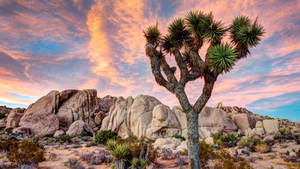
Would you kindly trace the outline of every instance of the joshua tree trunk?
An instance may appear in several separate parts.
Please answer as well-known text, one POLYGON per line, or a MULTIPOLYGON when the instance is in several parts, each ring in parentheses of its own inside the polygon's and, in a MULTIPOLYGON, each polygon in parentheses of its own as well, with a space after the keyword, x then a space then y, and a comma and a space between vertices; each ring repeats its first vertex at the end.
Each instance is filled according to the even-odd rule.
POLYGON ((190 168, 193 169, 200 169, 200 161, 199 157, 200 157, 199 146, 199 142, 198 123, 198 113, 197 113, 193 110, 190 111, 186 113, 187 123, 187 127, 188 133, 187 131, 188 139, 188 144, 189 160, 190 168))

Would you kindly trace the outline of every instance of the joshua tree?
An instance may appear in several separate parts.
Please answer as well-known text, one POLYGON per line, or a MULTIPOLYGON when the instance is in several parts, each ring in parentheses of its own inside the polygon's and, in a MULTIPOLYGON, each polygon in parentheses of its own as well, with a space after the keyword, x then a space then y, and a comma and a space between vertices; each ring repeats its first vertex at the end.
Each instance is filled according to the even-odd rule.
POLYGON ((189 12, 184 19, 179 18, 174 20, 168 27, 168 33, 164 36, 162 36, 157 26, 150 26, 143 32, 146 39, 145 51, 150 60, 152 72, 157 83, 165 88, 170 92, 176 95, 182 108, 186 115, 188 131, 188 144, 190 168, 195 169, 200 169, 199 150, 198 115, 201 111, 211 96, 213 88, 218 76, 230 71, 238 60, 245 57, 250 53, 249 49, 258 45, 264 33, 264 28, 257 23, 257 18, 253 23, 247 16, 237 16, 229 27, 224 26, 222 22, 214 20, 212 13, 204 13, 200 11, 189 12), (202 77, 204 84, 202 93, 193 105, 191 104, 184 90, 187 83, 202 77), (179 81, 175 75, 176 67, 170 67, 166 60, 167 56, 174 56, 178 67, 180 71, 180 76, 179 81), (209 45, 205 57, 202 59, 198 53, 205 43, 209 45), (228 32, 229 42, 225 42, 224 38, 228 32), (162 74, 161 69, 165 75, 162 74))

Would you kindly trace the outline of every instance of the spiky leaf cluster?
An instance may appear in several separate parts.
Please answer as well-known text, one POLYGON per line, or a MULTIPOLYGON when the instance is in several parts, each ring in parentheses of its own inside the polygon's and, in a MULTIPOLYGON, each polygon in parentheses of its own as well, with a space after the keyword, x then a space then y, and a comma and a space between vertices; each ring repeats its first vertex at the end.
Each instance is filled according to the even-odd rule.
POLYGON ((181 48, 183 45, 183 41, 189 39, 190 35, 190 32, 187 30, 183 19, 176 19, 169 25, 168 30, 169 34, 162 38, 162 46, 165 51, 169 53, 173 47, 177 48, 181 48))
POLYGON ((217 22, 213 21, 212 22, 209 26, 206 32, 205 36, 208 40, 210 42, 213 44, 218 44, 222 41, 221 40, 224 36, 226 32, 226 29, 221 22, 217 22))
POLYGON ((206 14, 201 11, 190 11, 186 18, 188 28, 192 34, 196 36, 196 37, 200 39, 204 38, 205 35, 207 31, 207 29, 211 23, 211 19, 212 15, 210 14, 206 14))
POLYGON ((234 65, 237 58, 236 57, 236 53, 233 47, 230 45, 226 43, 227 44, 223 44, 217 45, 209 49, 207 57, 211 69, 212 69, 216 72, 221 74, 221 73, 225 72, 225 73, 230 71, 234 65))
POLYGON ((240 16, 235 18, 232 25, 230 30, 232 42, 237 45, 242 46, 248 47, 253 47, 257 45, 261 39, 261 38, 264 33, 264 28, 260 25, 257 23, 257 19, 255 20, 253 24, 251 24, 251 22, 249 18, 245 16, 240 16))
POLYGON ((159 42, 161 34, 158 28, 156 27, 158 26, 150 26, 143 32, 144 34, 145 39, 146 37, 147 42, 153 45, 157 45, 159 42))

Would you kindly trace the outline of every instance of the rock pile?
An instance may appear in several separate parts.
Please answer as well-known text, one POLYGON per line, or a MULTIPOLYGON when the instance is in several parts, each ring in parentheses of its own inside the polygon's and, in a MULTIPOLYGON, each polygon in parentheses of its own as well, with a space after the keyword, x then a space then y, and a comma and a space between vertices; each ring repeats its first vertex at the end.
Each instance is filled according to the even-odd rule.
MULTIPOLYGON (((28 131, 37 136, 45 136, 52 135, 59 136, 65 134, 72 136, 80 135, 83 131, 93 134, 102 130, 110 130, 118 132, 121 137, 125 138, 132 135, 141 138, 145 137, 150 139, 167 138, 179 135, 187 138, 187 127, 185 114, 179 105, 171 108, 163 104, 157 99, 151 96, 143 95, 139 95, 134 98, 130 96, 129 98, 107 96, 100 98, 97 97, 97 91, 93 89, 86 90, 76 90, 52 91, 42 97, 32 104, 26 109, 17 108, 11 110, 5 107, 0 107, 0 113, 6 114, 0 123, 1 127, 14 128, 14 132, 28 131)), ((258 115, 251 112, 244 108, 224 106, 220 102, 215 108, 205 107, 199 115, 199 132, 200 136, 203 140, 212 136, 212 134, 221 131, 225 133, 238 132, 248 136, 253 136, 263 139, 264 137, 278 133, 280 129, 291 127, 295 137, 299 138, 300 132, 299 125, 284 119, 275 119, 258 115)))

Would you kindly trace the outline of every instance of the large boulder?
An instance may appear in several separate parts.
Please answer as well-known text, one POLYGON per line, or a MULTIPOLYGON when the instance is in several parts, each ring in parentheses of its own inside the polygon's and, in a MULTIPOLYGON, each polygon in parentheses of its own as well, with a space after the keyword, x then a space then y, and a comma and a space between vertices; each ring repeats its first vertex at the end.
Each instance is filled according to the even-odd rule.
POLYGON ((147 137, 150 138, 154 139, 164 137, 171 137, 175 135, 181 135, 181 128, 180 124, 177 119, 176 115, 172 112, 168 106, 162 104, 158 104, 160 105, 155 106, 152 112, 152 120, 147 130, 147 137))
POLYGON ((117 99, 117 97, 113 97, 113 96, 108 95, 102 98, 99 98, 99 99, 98 103, 99 101, 100 110, 104 112, 108 112, 111 106, 113 106, 117 99))
POLYGON ((228 115, 226 112, 221 109, 214 108, 208 107, 204 107, 200 114, 198 119, 199 129, 200 136, 208 137, 209 135, 209 133, 207 132, 213 133, 217 133, 218 131, 231 132, 236 131, 237 129, 237 127, 233 121, 228 115))
POLYGON ((181 141, 179 139, 173 138, 158 138, 153 144, 154 149, 161 149, 159 150, 165 149, 176 150, 177 147, 181 145, 181 141))
POLYGON ((250 129, 249 119, 248 115, 244 113, 242 114, 236 114, 232 115, 232 118, 235 123, 240 130, 244 133, 249 127, 250 129))
POLYGON ((57 115, 59 119, 60 123, 60 128, 68 128, 74 121, 78 120, 82 120, 90 125, 92 126, 90 127, 95 127, 96 125, 93 118, 94 114, 99 111, 99 106, 97 96, 97 91, 94 89, 89 89, 85 90, 65 90, 59 93, 59 101, 60 105, 57 111, 57 115))
POLYGON ((95 134, 91 127, 86 123, 82 120, 76 120, 78 121, 73 122, 70 126, 67 132, 65 133, 68 135, 72 137, 77 136, 81 136, 81 134, 85 131, 90 133, 94 136, 95 134))
POLYGON ((173 111, 171 111, 169 107, 161 104, 161 102, 154 97, 145 95, 139 95, 133 99, 131 96, 126 99, 119 97, 114 104, 110 109, 107 116, 102 120, 101 130, 109 130, 118 131, 119 135, 124 138, 128 137, 129 135, 133 135, 139 138, 145 137, 153 139, 160 137, 170 137, 181 133, 180 125, 173 111))
POLYGON ((25 109, 23 108, 14 108, 16 109, 12 109, 9 114, 7 118, 6 127, 7 128, 15 128, 19 126, 20 119, 21 119, 24 114, 25 109))
POLYGON ((127 118, 126 125, 129 130, 131 133, 139 138, 143 137, 147 137, 146 136, 147 129, 151 127, 150 124, 152 121, 152 113, 155 106, 161 104, 159 100, 154 97, 146 95, 139 95, 135 97, 130 109, 127 114, 127 118))
MULTIPOLYGON (((131 96, 127 98, 126 99, 122 97, 117 98, 116 102, 115 103, 110 109, 108 116, 105 117, 102 122, 101 129, 99 130, 106 130, 119 131, 121 127, 122 124, 125 123, 125 119, 127 118, 127 113, 132 105, 133 99, 131 96)), ((120 135, 123 135, 123 137, 126 137, 127 134, 126 129, 124 133, 121 133, 119 132, 120 135)))
MULTIPOLYGON (((200 114, 199 115, 198 119, 199 131, 200 138, 204 138, 212 136, 210 135, 219 131, 230 132, 236 131, 237 127, 233 121, 226 112, 221 109, 218 108, 204 107, 200 114)), ((176 106, 172 108, 181 126, 182 134, 186 139, 187 137, 187 124, 186 115, 179 106, 176 106)))
POLYGON ((279 129, 279 123, 277 119, 273 120, 272 119, 270 120, 263 120, 263 126, 266 133, 267 134, 274 134, 278 133, 279 129))
POLYGON ((44 96, 28 107, 20 121, 19 125, 23 128, 29 128, 34 135, 40 136, 53 135, 55 132, 59 127, 59 120, 55 113, 58 107, 58 103, 59 93, 58 91, 52 91, 45 96, 44 96))

